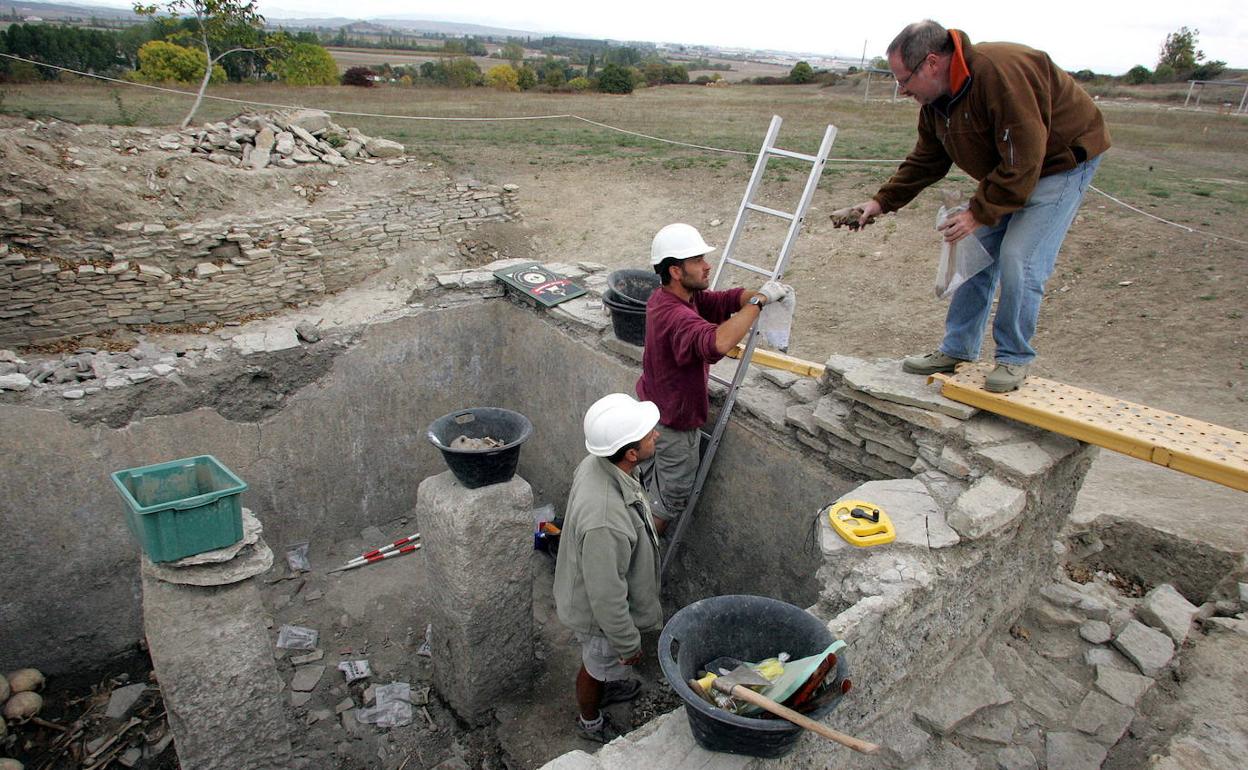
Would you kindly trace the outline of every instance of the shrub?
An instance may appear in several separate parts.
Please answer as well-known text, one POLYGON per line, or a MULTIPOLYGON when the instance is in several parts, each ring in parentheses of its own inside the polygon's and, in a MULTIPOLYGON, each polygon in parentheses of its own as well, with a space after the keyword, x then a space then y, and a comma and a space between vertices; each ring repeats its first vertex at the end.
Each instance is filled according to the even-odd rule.
POLYGON ((801 84, 809 82, 814 78, 814 71, 810 64, 804 61, 799 61, 794 65, 789 74, 789 81, 796 84, 801 84))
POLYGON ((503 91, 520 91, 518 83, 519 76, 515 69, 509 64, 499 64, 489 69, 485 75, 485 85, 503 91))
POLYGON ((1175 81, 1177 77, 1175 69, 1170 64, 1161 63, 1156 68, 1153 74, 1153 81, 1157 83, 1163 83, 1175 81))
POLYGON ((578 76, 567 82, 567 86, 573 91, 578 92, 583 92, 593 88, 593 82, 589 79, 583 76, 578 76))
MULTIPOLYGON (((154 40, 146 43, 138 49, 139 68, 134 74, 134 81, 150 83, 172 82, 185 83, 197 83, 202 79, 207 65, 207 55, 201 50, 184 47, 162 40, 154 40)), ((210 83, 220 83, 226 81, 226 73, 220 65, 213 65, 210 83)))
POLYGON ((294 86, 312 86, 333 85, 339 82, 337 66, 333 58, 325 48, 319 45, 310 43, 296 43, 288 55, 270 64, 270 70, 276 74, 281 81, 294 86))
POLYGON ((1218 60, 1203 62, 1190 72, 1189 78, 1196 80, 1215 80, 1226 68, 1226 62, 1218 60))
POLYGON ((345 85, 361 87, 370 87, 374 86, 373 73, 368 67, 359 66, 350 68, 343 73, 341 77, 341 83, 345 85))
POLYGON ((526 64, 521 66, 518 72, 518 79, 517 84, 520 89, 526 91, 534 88, 537 84, 537 78, 536 71, 531 67, 526 64))
POLYGON ((600 71, 598 77, 598 90, 605 93, 628 94, 633 91, 633 78, 629 68, 622 67, 614 63, 608 63, 600 71))
POLYGON ((1152 78, 1152 74, 1147 67, 1140 65, 1135 65, 1124 74, 1123 78, 1128 84, 1135 85, 1139 85, 1149 82, 1152 78))

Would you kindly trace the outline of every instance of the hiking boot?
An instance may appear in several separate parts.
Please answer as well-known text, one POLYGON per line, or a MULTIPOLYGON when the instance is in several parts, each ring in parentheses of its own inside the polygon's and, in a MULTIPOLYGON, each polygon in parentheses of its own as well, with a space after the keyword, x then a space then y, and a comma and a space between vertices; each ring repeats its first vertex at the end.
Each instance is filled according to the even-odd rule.
POLYGON ((903 371, 914 374, 927 375, 938 373, 951 373, 955 371, 957 365, 966 361, 951 357, 938 350, 926 354, 913 356, 905 358, 902 365, 903 371))
POLYGON ((602 695, 598 705, 602 706, 629 701, 638 696, 642 684, 636 679, 625 679, 627 680, 607 681, 603 685, 602 695))
POLYGON ((600 711, 601 724, 592 728, 587 726, 579 715, 576 718, 576 725, 581 737, 594 742, 606 744, 623 734, 605 711, 600 711))
POLYGON ((984 388, 990 392, 1002 393, 1017 390, 1026 378, 1029 365, 1023 364, 1010 364, 998 362, 995 368, 985 379, 984 388))

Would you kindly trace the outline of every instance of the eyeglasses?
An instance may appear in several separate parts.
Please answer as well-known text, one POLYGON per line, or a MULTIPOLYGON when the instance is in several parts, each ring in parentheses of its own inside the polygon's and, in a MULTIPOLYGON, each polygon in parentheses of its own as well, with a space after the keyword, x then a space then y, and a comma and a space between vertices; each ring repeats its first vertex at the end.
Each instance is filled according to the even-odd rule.
POLYGON ((917 75, 920 70, 929 60, 926 56, 921 63, 906 77, 897 80, 898 85, 903 89, 908 89, 909 82, 917 75))

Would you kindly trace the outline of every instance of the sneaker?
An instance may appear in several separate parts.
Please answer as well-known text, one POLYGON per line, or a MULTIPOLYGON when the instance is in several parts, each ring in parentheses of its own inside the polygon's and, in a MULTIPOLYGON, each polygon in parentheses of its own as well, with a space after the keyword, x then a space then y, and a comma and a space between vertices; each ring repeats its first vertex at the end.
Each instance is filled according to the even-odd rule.
POLYGON ((598 705, 602 706, 629 701, 636 698, 641 688, 641 683, 634 679, 625 679, 627 680, 609 681, 604 683, 602 695, 598 705))
POLYGON ((600 724, 594 727, 587 726, 580 716, 576 716, 576 724, 578 731, 583 738, 594 742, 606 744, 623 734, 605 711, 600 711, 600 724))
POLYGON ((995 368, 985 379, 984 388, 990 392, 1002 393, 1017 390, 1026 378, 1029 365, 1023 364, 1017 365, 998 362, 995 368))
POLYGON ((955 371, 957 365, 966 361, 951 357, 938 350, 926 354, 913 356, 905 358, 902 365, 903 371, 914 374, 927 375, 938 373, 951 373, 955 371))

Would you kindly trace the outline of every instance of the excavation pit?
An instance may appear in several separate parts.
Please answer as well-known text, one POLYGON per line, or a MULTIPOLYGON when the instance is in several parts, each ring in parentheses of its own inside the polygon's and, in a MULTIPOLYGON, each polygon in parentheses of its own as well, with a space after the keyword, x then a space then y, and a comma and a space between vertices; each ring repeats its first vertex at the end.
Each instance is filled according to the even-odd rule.
MULTIPOLYGON (((532 650, 522 685, 509 685, 482 710, 462 714, 437 688, 438 628, 425 628, 445 614, 446 575, 431 579, 427 551, 334 575, 325 572, 370 548, 437 524, 422 510, 420 485, 450 474, 419 426, 473 404, 495 404, 527 415, 534 426, 513 480, 530 488, 528 507, 561 506, 584 448, 580 421, 587 406, 605 393, 633 391, 640 350, 615 339, 593 298, 578 298, 547 312, 510 301, 489 285, 474 290, 465 275, 449 289, 429 291, 395 316, 275 353, 227 354, 216 364, 182 372, 182 383, 156 381, 130 394, 126 420, 109 405, 5 403, 3 450, 22 464, 5 476, 5 494, 24 519, 4 523, 18 539, 11 581, 0 598, 12 639, 4 665, 39 664, 54 675, 131 645, 142 636, 170 640, 196 602, 159 602, 161 591, 137 568, 138 556, 108 483, 108 472, 184 456, 212 453, 250 485, 243 501, 262 521, 278 565, 240 592, 197 588, 202 634, 232 629, 252 652, 242 683, 231 679, 238 716, 268 703, 267 715, 287 729, 272 750, 297 767, 338 760, 391 769, 418 752, 424 767, 455 756, 473 766, 571 767, 668 766, 703 760, 681 713, 656 716, 679 704, 662 686, 654 656, 640 667, 647 691, 629 719, 646 724, 595 756, 570 728, 577 647, 552 613, 550 556, 532 550, 532 519, 509 537, 524 539, 523 580, 530 580, 532 650), (384 730, 353 718, 366 697, 336 670, 338 661, 369 659, 375 684, 404 680, 424 699, 411 724, 384 730), (323 659, 294 664, 308 652, 275 649, 277 630, 283 625, 319 626, 323 659), (283 544, 309 541, 313 571, 291 575, 283 566, 283 544), (310 665, 326 668, 308 690, 290 687, 310 665), (27 555, 61 553, 52 563, 27 555), (37 447, 20 438, 41 435, 37 447)), ((1095 449, 941 400, 919 377, 897 381, 896 364, 832 356, 820 381, 756 368, 748 376, 681 556, 666 582, 664 602, 668 615, 696 600, 726 594, 762 594, 805 608, 853 646, 854 688, 832 715, 837 729, 869 732, 893 730, 886 714, 908 713, 948 669, 1018 620, 1036 590, 1052 581, 1059 560, 1054 546, 1095 449), (886 547, 854 549, 815 515, 830 502, 850 494, 882 504, 898 527, 898 541, 886 547)), ((192 644, 178 655, 156 654, 156 674, 171 685, 189 670, 183 691, 211 695, 236 656, 206 656, 192 644)), ((525 622, 481 615, 464 621, 479 638, 523 636, 525 622)), ((783 767, 827 762, 840 751, 804 736, 783 767)), ((228 740, 195 747, 190 739, 179 744, 229 766, 228 740)), ((479 565, 461 573, 486 583, 493 577, 479 565)), ((930 749, 911 724, 899 733, 930 749)))

